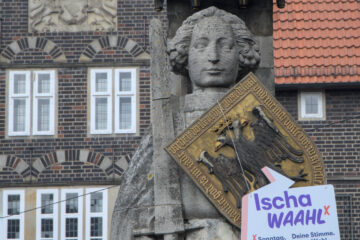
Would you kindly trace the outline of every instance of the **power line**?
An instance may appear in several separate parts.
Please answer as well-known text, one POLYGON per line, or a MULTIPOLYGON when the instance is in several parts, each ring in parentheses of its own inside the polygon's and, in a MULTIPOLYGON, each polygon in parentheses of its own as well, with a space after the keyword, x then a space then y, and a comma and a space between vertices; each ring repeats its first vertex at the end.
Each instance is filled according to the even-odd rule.
POLYGON ((5 219, 14 216, 16 216, 27 213, 28 212, 35 211, 35 210, 43 208, 48 206, 52 206, 59 203, 74 199, 78 198, 94 193, 110 189, 116 187, 118 187, 118 185, 115 185, 111 186, 94 191, 79 195, 75 197, 69 198, 55 202, 48 204, 33 208, 29 209, 23 211, 18 213, 18 214, 9 215, 0 217, 0 219, 5 219))
MULTIPOLYGON (((9 215, 0 217, 0 219, 5 219, 10 217, 19 215, 39 209, 57 204, 70 200, 78 198, 83 197, 90 194, 106 190, 116 187, 118 187, 118 185, 114 185, 112 186, 111 186, 104 188, 91 192, 83 194, 80 195, 75 197, 69 198, 55 202, 54 202, 50 204, 44 205, 30 209, 24 210, 26 211, 19 212, 19 214, 9 215)), ((333 125, 349 121, 355 119, 360 118, 360 114, 352 117, 345 118, 341 120, 330 122, 332 123, 327 124, 314 128, 305 131, 308 132, 314 132, 320 129, 332 126, 333 125)))
POLYGON ((305 131, 308 132, 313 132, 323 128, 329 127, 333 125, 349 121, 350 120, 351 120, 355 119, 360 118, 360 114, 358 115, 356 115, 352 117, 345 118, 341 120, 331 122, 327 124, 314 128, 307 130, 305 131))

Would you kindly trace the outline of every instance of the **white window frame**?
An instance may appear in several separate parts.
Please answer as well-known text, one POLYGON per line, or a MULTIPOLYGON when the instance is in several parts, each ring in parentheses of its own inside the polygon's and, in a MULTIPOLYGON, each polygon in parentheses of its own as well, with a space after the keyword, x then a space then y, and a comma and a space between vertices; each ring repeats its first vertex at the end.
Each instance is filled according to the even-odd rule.
POLYGON ((300 104, 299 111, 299 119, 302 120, 325 120, 325 97, 323 92, 321 91, 301 91, 299 95, 299 106, 300 104), (307 96, 316 96, 318 101, 319 110, 318 113, 314 114, 310 114, 306 113, 306 106, 305 97, 307 96))
POLYGON ((49 239, 54 240, 58 240, 58 209, 59 203, 58 205, 59 198, 57 189, 40 189, 42 190, 37 190, 36 207, 36 239, 43 240, 49 239), (53 194, 54 203, 53 206, 53 213, 51 214, 42 214, 41 211, 41 206, 42 208, 41 202, 41 198, 42 194, 53 194), (44 219, 51 219, 49 218, 53 219, 53 237, 51 238, 41 238, 41 220, 44 219))
POLYGON ((112 132, 112 70, 110 69, 91 69, 91 133, 94 134, 111 134, 112 132), (107 98, 107 129, 98 130, 94 127, 96 127, 96 113, 95 109, 96 105, 96 98, 107 98), (96 84, 95 79, 96 73, 106 73, 108 77, 107 80, 107 91, 103 92, 96 92, 96 87, 95 89, 96 84))
POLYGON ((82 240, 83 238, 83 189, 81 188, 79 189, 62 189, 61 192, 61 222, 60 226, 61 230, 61 240, 73 239, 82 240), (76 213, 66 213, 66 194, 69 193, 77 193, 78 195, 78 212, 76 213), (78 220, 78 235, 76 238, 72 237, 66 238, 66 219, 68 218, 77 218, 78 220))
POLYGON ((54 129, 55 101, 54 102, 55 94, 54 96, 55 90, 55 71, 53 70, 47 70, 45 71, 34 71, 33 97, 32 102, 33 100, 33 135, 54 135, 54 129), (49 131, 39 131, 37 122, 38 120, 38 100, 41 99, 48 99, 50 100, 49 119, 49 131), (38 93, 38 78, 39 74, 43 74, 44 73, 48 73, 50 76, 50 92, 48 93, 41 93, 43 94, 38 93))
POLYGON ((21 71, 13 70, 9 70, 8 100, 8 136, 28 136, 55 135, 55 94, 56 78, 56 74, 55 70, 25 70, 21 71), (49 131, 40 131, 37 129, 38 109, 38 99, 50 99, 50 104, 49 131), (25 122, 25 130, 20 132, 21 131, 14 131, 14 99, 26 99, 25 122), (50 73, 50 93, 46 94, 38 94, 38 75, 41 73, 50 73), (25 94, 14 94, 14 76, 17 74, 24 74, 26 77, 26 90, 25 94))
POLYGON ((137 127, 137 70, 136 68, 126 68, 104 69, 98 68, 100 69, 90 69, 90 110, 90 134, 114 134, 136 133, 137 127), (103 130, 99 130, 95 129, 96 124, 95 119, 95 106, 96 108, 95 102, 97 97, 107 97, 108 101, 107 118, 107 129, 103 130), (132 111, 131 116, 131 128, 127 129, 120 129, 119 119, 120 115, 119 110, 119 97, 131 97, 131 107, 132 111), (95 77, 96 73, 108 73, 108 80, 107 84, 108 88, 106 92, 97 93, 95 90, 95 77), (119 72, 131 72, 131 91, 119 91, 119 72))
POLYGON ((8 125, 8 135, 11 136, 26 136, 30 135, 30 100, 31 102, 30 92, 31 86, 30 71, 11 71, 9 75, 9 96, 8 103, 9 111, 8 120, 9 118, 8 125), (24 99, 26 100, 25 121, 25 130, 20 132, 21 131, 14 131, 14 117, 13 119, 14 113, 14 100, 16 99, 24 99), (14 76, 18 74, 24 74, 26 78, 25 88, 25 93, 23 94, 15 94, 14 91, 14 76))
POLYGON ((115 117, 114 115, 115 127, 114 132, 117 133, 136 133, 136 79, 136 69, 115 69, 115 87, 114 91, 115 97, 114 96, 115 106, 115 117), (131 97, 131 128, 127 129, 120 129, 119 122, 120 115, 119 108, 119 99, 122 97, 131 97), (121 72, 130 72, 131 74, 131 90, 129 91, 119 91, 119 76, 121 72))
MULTIPOLYGON (((15 240, 25 240, 24 239, 24 212, 25 202, 24 195, 25 197, 24 190, 4 190, 3 193, 3 217, 7 216, 8 217, 2 220, 4 220, 3 224, 1 224, 0 228, 1 230, 0 235, 1 239, 8 240, 7 235, 7 224, 8 220, 17 219, 18 219, 20 223, 19 230, 19 238, 15 240), (20 214, 18 215, 14 215, 8 216, 8 196, 11 195, 20 195, 20 214)), ((15 239, 8 239, 10 240, 14 240, 15 239)))
POLYGON ((95 239, 99 239, 106 240, 108 239, 108 230, 107 232, 108 224, 108 193, 107 189, 97 188, 90 188, 86 189, 86 225, 85 223, 86 229, 86 233, 85 235, 87 240, 95 239), (96 213, 92 213, 91 210, 91 193, 94 192, 101 192, 103 197, 103 205, 102 212, 96 213), (102 230, 103 236, 101 237, 92 237, 90 236, 91 226, 91 218, 94 217, 102 217, 102 230))

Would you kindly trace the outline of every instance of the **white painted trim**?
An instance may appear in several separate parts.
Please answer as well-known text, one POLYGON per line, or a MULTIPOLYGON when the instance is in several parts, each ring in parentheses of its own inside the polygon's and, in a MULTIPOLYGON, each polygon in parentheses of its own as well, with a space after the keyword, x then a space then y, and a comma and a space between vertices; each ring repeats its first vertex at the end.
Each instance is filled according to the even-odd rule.
MULTIPOLYGON (((7 235, 7 221, 13 219, 18 219, 20 220, 19 237, 17 240, 24 240, 24 226, 25 224, 24 219, 25 201, 24 196, 25 198, 24 190, 3 190, 3 217, 7 216, 8 211, 8 196, 11 195, 20 195, 20 214, 18 215, 13 215, 8 217, 4 219, 4 224, 1 224, 0 229, 3 234, 1 239, 8 240, 7 235)), ((10 239, 13 240, 15 239, 10 239)))
POLYGON ((300 91, 299 108, 299 120, 325 120, 325 100, 324 93, 320 91, 316 92, 312 92, 302 91, 301 93, 300 91), (314 96, 317 98, 319 109, 318 107, 318 112, 314 114, 310 114, 306 113, 306 104, 305 100, 306 96, 314 96))
POLYGON ((54 69, 49 71, 34 71, 34 75, 35 77, 34 81, 33 94, 33 126, 33 135, 54 135, 54 129, 55 103, 55 73, 54 69), (49 120, 49 131, 39 131, 37 122, 38 118, 38 100, 41 99, 49 99, 50 103, 49 120), (49 73, 50 77, 50 92, 48 93, 39 93, 38 90, 38 75, 41 73, 49 73))
POLYGON ((61 236, 61 240, 74 239, 73 237, 69 238, 65 238, 66 228, 66 218, 77 218, 78 220, 78 235, 76 239, 81 240, 83 239, 83 196, 80 196, 84 193, 82 188, 78 189, 62 189, 61 192, 61 219, 60 228, 61 236), (66 194, 68 193, 77 193, 79 197, 78 198, 78 212, 76 213, 66 213, 66 194))
POLYGON ((85 229, 86 233, 85 234, 87 240, 96 239, 108 240, 108 235, 107 231, 108 225, 108 191, 107 189, 97 188, 89 188, 87 189, 86 190, 86 208, 85 206, 86 211, 86 215, 85 220, 86 218, 85 229), (96 213, 92 213, 91 210, 91 192, 97 192, 97 191, 101 192, 103 197, 103 207, 102 212, 96 213), (90 236, 91 226, 91 217, 102 217, 103 221, 102 222, 102 230, 103 236, 101 237, 92 237, 90 236))
POLYGON ((115 85, 114 83, 115 88, 114 92, 115 96, 115 111, 114 122, 115 127, 114 132, 117 133, 136 133, 136 118, 137 114, 136 109, 137 111, 136 92, 137 86, 136 81, 137 83, 136 69, 132 68, 134 69, 115 69, 115 85), (121 97, 131 97, 131 112, 132 110, 131 119, 131 127, 128 129, 120 129, 119 122, 120 115, 119 106, 119 101, 121 97), (129 91, 119 91, 119 73, 121 73, 122 72, 130 72, 131 74, 131 90, 129 91))
POLYGON ((90 73, 91 79, 90 78, 91 99, 90 103, 91 105, 90 110, 91 108, 90 119, 91 117, 90 125, 91 125, 90 129, 90 133, 93 134, 111 134, 112 132, 112 70, 110 69, 91 69, 90 73), (96 126, 95 117, 96 98, 107 98, 107 129, 102 130, 98 130, 94 127, 96 126), (108 78, 107 79, 107 91, 105 92, 96 92, 95 84, 95 79, 96 73, 107 73, 108 78))
POLYGON ((58 190, 56 189, 40 189, 42 190, 37 190, 36 207, 36 239, 43 240, 50 239, 54 240, 58 240, 59 239, 58 228, 58 205, 60 204, 56 203, 59 201, 58 190), (41 211, 41 195, 44 194, 53 194, 53 213, 51 214, 42 214, 41 211), (49 219, 49 218, 53 219, 53 237, 51 238, 41 238, 41 220, 44 219, 49 219))
POLYGON ((26 136, 30 135, 30 90, 31 86, 30 81, 30 71, 10 71, 9 74, 9 91, 8 108, 9 112, 8 119, 8 135, 11 136, 26 136), (19 132, 15 132, 14 129, 14 121, 13 117, 14 113, 14 100, 16 99, 25 99, 26 103, 25 112, 25 131, 19 132), (26 89, 24 94, 15 94, 14 91, 14 78, 15 74, 25 74, 26 78, 26 89))

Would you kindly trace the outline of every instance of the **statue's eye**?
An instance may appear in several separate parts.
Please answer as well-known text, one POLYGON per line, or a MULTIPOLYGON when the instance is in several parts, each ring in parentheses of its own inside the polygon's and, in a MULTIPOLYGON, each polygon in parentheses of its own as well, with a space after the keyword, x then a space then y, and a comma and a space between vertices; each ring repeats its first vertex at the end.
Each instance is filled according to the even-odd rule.
POLYGON ((209 42, 207 39, 205 39, 201 38, 203 39, 199 39, 194 43, 193 47, 196 49, 201 49, 207 47, 207 46, 209 42))
POLYGON ((220 48, 226 51, 230 51, 233 48, 234 44, 232 40, 224 38, 220 38, 218 41, 218 44, 220 48))

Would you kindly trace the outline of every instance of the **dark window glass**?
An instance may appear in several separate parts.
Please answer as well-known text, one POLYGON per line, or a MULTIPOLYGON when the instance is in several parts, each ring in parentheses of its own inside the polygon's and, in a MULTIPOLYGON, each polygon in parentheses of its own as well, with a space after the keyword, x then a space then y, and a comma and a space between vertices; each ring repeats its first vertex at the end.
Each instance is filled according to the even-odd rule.
POLYGON ((78 194, 76 193, 67 193, 66 196, 66 213, 77 213, 78 211, 78 194))
POLYGON ((52 238, 53 236, 53 219, 41 219, 41 237, 44 238, 52 238))
POLYGON ((77 228, 78 230, 78 219, 76 218, 67 218, 66 221, 66 237, 77 237, 78 235, 77 228))
POLYGON ((318 112, 318 97, 316 96, 306 96, 305 101, 306 107, 305 107, 307 115, 308 114, 317 114, 318 112))
POLYGON ((103 204, 102 192, 94 192, 96 193, 91 193, 91 212, 94 213, 98 212, 102 212, 103 204))
POLYGON ((92 217, 91 220, 91 229, 90 236, 93 237, 101 237, 102 235, 102 217, 92 217))
POLYGON ((120 97, 119 100, 119 115, 120 113, 119 120, 119 125, 120 129, 130 129, 131 127, 131 123, 132 119, 131 118, 132 114, 131 101, 131 97, 120 97))
POLYGON ((53 194, 42 194, 41 197, 41 204, 43 207, 41 209, 41 213, 44 214, 52 214, 53 212, 53 194))
POLYGON ((8 215, 16 215, 20 213, 20 195, 8 195, 8 215))
POLYGON ((131 72, 119 72, 120 76, 119 81, 120 79, 119 87, 119 91, 131 91, 131 72))
POLYGON ((7 238, 10 239, 19 239, 20 235, 20 220, 18 219, 11 219, 6 223, 8 223, 7 228, 7 238))

